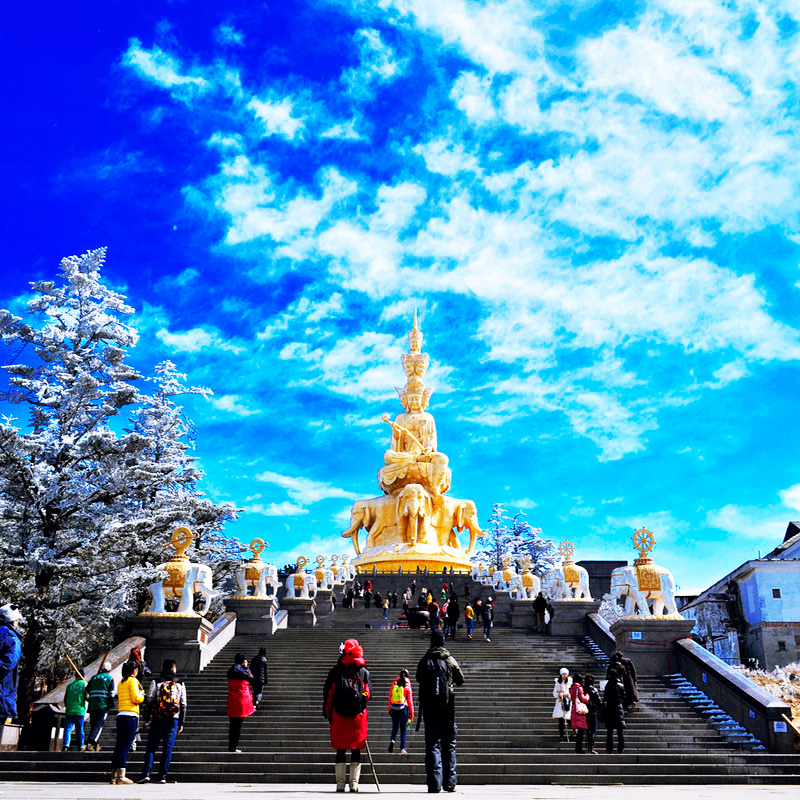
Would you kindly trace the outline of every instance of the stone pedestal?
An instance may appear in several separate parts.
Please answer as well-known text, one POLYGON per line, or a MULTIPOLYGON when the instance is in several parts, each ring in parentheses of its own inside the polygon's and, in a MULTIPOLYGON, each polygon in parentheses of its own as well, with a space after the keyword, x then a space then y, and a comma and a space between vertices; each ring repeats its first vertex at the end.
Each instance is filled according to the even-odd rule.
POLYGON ((533 600, 521 599, 516 600, 511 600, 511 628, 517 628, 528 629, 535 626, 535 618, 533 606, 533 600))
POLYGON ((325 617, 332 613, 333 609, 332 598, 332 590, 326 590, 317 590, 315 598, 315 613, 317 617, 325 617))
POLYGON ((287 612, 288 616, 287 627, 312 627, 316 624, 315 605, 315 601, 310 598, 288 598, 284 597, 281 601, 281 609, 287 612))
POLYGON ((495 607, 494 624, 507 625, 511 624, 511 602, 510 592, 506 591, 499 590, 492 591, 490 595, 493 599, 495 607))
POLYGON ((573 600, 553 600, 551 603, 553 611, 549 626, 549 634, 556 636, 583 636, 586 616, 588 614, 598 612, 600 605, 600 601, 573 600))
POLYGON ((258 635, 273 635, 276 628, 275 616, 280 607, 276 598, 256 598, 230 597, 225 599, 225 610, 237 614, 236 627, 237 634, 258 635))
POLYGON ((145 657, 152 670, 157 674, 164 659, 169 658, 176 662, 178 672, 184 674, 196 674, 213 655, 207 646, 208 638, 213 626, 205 617, 169 614, 167 615, 141 615, 135 618, 132 627, 132 635, 144 637, 147 641, 145 657))
POLYGON ((638 675, 660 675, 674 673, 677 669, 677 658, 675 654, 675 641, 689 637, 694 626, 694 621, 680 618, 626 617, 618 620, 610 626, 610 632, 614 636, 617 649, 632 660, 638 675))
POLYGON ((0 728, 0 751, 17 750, 21 730, 21 726, 11 723, 7 723, 0 728))

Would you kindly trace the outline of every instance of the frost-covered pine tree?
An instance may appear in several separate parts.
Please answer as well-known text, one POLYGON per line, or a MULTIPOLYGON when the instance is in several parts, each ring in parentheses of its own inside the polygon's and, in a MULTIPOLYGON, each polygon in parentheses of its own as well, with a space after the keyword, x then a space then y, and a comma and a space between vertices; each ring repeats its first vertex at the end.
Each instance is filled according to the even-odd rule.
POLYGON ((503 503, 495 503, 485 529, 484 536, 478 539, 481 546, 474 554, 471 559, 474 563, 483 562, 496 568, 502 568, 502 557, 510 550, 510 533, 508 525, 510 521, 503 503))
POLYGON ((171 398, 178 393, 174 369, 164 366, 156 373, 154 393, 141 395, 133 385, 143 378, 126 360, 139 335, 123 320, 133 312, 121 296, 99 282, 105 251, 101 249, 61 261, 62 287, 47 280, 31 284, 36 297, 27 306, 35 320, 30 323, 0 309, 0 336, 13 355, 6 369, 10 388, 0 398, 28 408, 27 425, 18 429, 9 418, 0 427, 0 599, 21 604, 26 619, 20 680, 19 710, 23 720, 28 717, 35 687, 64 672, 64 650, 80 658, 86 652, 111 643, 115 623, 136 608, 143 586, 157 577, 153 565, 165 559, 163 545, 175 524, 186 524, 210 538, 237 511, 230 505, 213 505, 195 487, 201 473, 187 451, 189 429, 171 398), (131 418, 127 429, 122 413, 131 418))
POLYGON ((542 529, 532 527, 525 518, 525 514, 520 511, 514 517, 511 525, 509 538, 511 551, 516 564, 519 566, 521 559, 526 556, 531 559, 531 570, 537 575, 541 577, 548 571, 558 566, 562 561, 555 541, 542 537, 542 529))

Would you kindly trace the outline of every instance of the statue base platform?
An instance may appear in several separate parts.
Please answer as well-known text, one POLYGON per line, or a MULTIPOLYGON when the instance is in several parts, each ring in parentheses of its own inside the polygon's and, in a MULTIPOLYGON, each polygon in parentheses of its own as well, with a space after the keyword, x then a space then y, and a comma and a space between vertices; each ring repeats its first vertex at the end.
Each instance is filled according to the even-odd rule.
POLYGON ((312 627, 316 624, 315 605, 314 599, 308 598, 292 598, 284 597, 281 601, 281 609, 287 612, 288 616, 287 623, 287 627, 312 627))
POLYGON ((207 644, 209 635, 213 626, 205 617, 163 614, 165 615, 142 615, 134 618, 131 635, 144 637, 147 643, 145 657, 156 675, 160 670, 163 660, 169 658, 176 662, 178 672, 185 674, 197 674, 213 656, 207 644))
POLYGON ((510 615, 512 628, 528 629, 535 627, 535 616, 533 606, 533 600, 523 599, 515 599, 511 601, 511 611, 510 615))
POLYGON ((549 633, 554 636, 583 636, 585 632, 585 622, 587 614, 596 613, 600 606, 600 601, 588 600, 555 600, 551 601, 553 611, 549 626, 549 633))
POLYGON ((674 654, 674 641, 690 637, 695 621, 681 618, 659 617, 622 617, 610 626, 610 632, 614 636, 617 649, 632 660, 638 675, 660 675, 672 673, 677 669, 677 659, 674 654))
POLYGON ((315 615, 318 617, 325 617, 329 615, 333 612, 333 608, 332 597, 333 591, 329 589, 327 590, 318 590, 314 599, 315 605, 315 615))
POLYGON ((471 573, 474 566, 464 551, 458 548, 417 543, 416 545, 404 544, 395 544, 390 547, 372 547, 364 550, 350 562, 359 573, 367 575, 375 570, 377 573, 390 572, 416 573, 418 568, 421 572, 426 568, 430 574, 442 573, 445 568, 449 574, 451 569, 456 573, 471 573))
POLYGON ((511 606, 512 602, 509 591, 495 590, 489 589, 489 594, 493 599, 495 609, 494 618, 494 624, 499 625, 506 626, 511 624, 511 606))
POLYGON ((236 626, 237 634, 260 635, 273 635, 277 629, 276 614, 280 607, 276 598, 256 598, 230 597, 225 599, 225 605, 226 611, 235 613, 237 617, 236 626))

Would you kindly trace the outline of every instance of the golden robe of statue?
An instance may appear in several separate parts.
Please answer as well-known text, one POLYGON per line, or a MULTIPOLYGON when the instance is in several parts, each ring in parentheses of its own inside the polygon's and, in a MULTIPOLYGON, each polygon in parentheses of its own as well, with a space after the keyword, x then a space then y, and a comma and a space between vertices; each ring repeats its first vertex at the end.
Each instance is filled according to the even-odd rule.
POLYGON ((351 563, 363 572, 376 566, 381 570, 414 569, 418 566, 439 572, 444 567, 467 571, 472 566, 468 556, 481 532, 474 503, 444 496, 450 490, 451 476, 447 456, 437 450, 437 436, 434 418, 426 409, 432 390, 424 387, 422 379, 429 362, 429 356, 421 352, 422 337, 415 315, 413 328, 409 335, 410 352, 401 358, 408 380, 405 387, 397 390, 404 408, 392 422, 386 414, 383 418, 392 429, 390 446, 384 455, 384 466, 378 471, 378 482, 385 496, 355 502, 351 514, 351 525, 341 536, 352 537, 358 557, 351 563), (470 544, 465 552, 456 535, 466 528, 470 533, 470 544), (362 552, 357 538, 362 527, 367 531, 366 544, 362 552))

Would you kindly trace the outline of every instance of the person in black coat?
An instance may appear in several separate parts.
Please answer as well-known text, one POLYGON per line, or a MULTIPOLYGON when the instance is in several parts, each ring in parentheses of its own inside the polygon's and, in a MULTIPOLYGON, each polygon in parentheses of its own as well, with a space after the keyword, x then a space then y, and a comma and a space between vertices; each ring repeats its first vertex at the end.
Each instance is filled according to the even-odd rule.
POLYGON ((622 753, 625 745, 624 736, 625 723, 624 718, 625 693, 622 675, 615 668, 610 668, 608 672, 608 679, 603 698, 605 723, 607 732, 606 739, 606 753, 613 753, 613 736, 615 729, 617 733, 617 752, 622 753))
POLYGON ((587 716, 587 754, 598 754, 594 747, 594 743, 596 739, 598 726, 598 722, 602 708, 602 701, 597 688, 595 676, 588 672, 584 680, 584 692, 588 695, 589 699, 587 705, 589 710, 587 716))
POLYGON ((257 656, 253 658, 250 664, 250 668, 253 675, 252 688, 254 704, 257 711, 262 699, 264 686, 268 684, 268 668, 265 647, 261 647, 258 652, 257 656))
POLYGON ((625 690, 625 711, 632 707, 635 711, 639 700, 637 686, 637 675, 635 667, 632 661, 617 650, 610 658, 609 670, 614 669, 620 674, 625 690))

